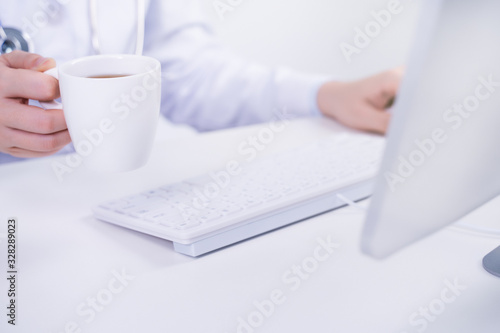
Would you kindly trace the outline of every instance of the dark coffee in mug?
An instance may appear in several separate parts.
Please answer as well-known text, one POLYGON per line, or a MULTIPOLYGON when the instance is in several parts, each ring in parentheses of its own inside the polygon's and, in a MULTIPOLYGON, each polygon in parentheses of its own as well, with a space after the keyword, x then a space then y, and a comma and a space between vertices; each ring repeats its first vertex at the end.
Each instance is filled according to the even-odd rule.
POLYGON ((131 74, 106 74, 102 75, 89 76, 86 78, 97 79, 101 79, 116 78, 120 78, 124 77, 131 76, 131 74))

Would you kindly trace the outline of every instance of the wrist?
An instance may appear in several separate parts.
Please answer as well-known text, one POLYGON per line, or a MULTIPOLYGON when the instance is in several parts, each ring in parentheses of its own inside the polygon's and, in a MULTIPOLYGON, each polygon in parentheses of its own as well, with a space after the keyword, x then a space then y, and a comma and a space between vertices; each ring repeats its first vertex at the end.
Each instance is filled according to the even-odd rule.
POLYGON ((325 80, 320 81, 313 87, 311 97, 311 111, 314 116, 324 116, 328 114, 325 111, 325 99, 327 95, 324 91, 329 89, 325 88, 332 82, 331 79, 325 80))
POLYGON ((318 90, 317 99, 317 105, 318 109, 322 115, 333 117, 333 104, 336 99, 336 93, 339 89, 342 84, 341 82, 329 81, 320 86, 318 90))

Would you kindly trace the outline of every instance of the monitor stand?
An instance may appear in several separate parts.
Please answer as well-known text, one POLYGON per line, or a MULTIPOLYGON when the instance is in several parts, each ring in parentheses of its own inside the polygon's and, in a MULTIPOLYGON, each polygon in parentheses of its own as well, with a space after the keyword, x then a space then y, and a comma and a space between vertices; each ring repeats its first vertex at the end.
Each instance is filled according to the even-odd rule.
POLYGON ((483 266, 485 270, 494 275, 498 277, 500 277, 500 247, 498 247, 490 253, 484 257, 483 262, 483 266))

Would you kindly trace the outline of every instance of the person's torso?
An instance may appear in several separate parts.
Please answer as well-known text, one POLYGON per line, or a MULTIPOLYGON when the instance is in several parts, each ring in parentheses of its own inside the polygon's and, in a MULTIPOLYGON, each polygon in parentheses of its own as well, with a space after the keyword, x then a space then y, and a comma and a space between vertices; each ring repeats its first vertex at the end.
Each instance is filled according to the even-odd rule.
MULTIPOLYGON (((18 0, 0 2, 0 20, 4 27, 15 28, 27 33, 33 41, 34 47, 34 52, 47 57, 54 57, 59 63, 80 57, 95 54, 92 42, 92 36, 90 6, 90 0, 18 0)), ((137 35, 137 0, 107 0, 105 1, 97 1, 97 18, 99 43, 102 53, 131 53, 135 51, 137 35)), ((146 0, 146 8, 150 2, 146 0)))

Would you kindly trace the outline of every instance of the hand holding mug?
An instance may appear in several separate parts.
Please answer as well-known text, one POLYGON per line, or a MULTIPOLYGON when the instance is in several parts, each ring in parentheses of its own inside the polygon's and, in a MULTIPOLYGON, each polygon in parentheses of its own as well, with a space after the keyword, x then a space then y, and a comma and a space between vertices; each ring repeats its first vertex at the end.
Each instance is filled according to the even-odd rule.
MULTIPOLYGON (((45 73, 59 79, 63 109, 66 121, 77 155, 67 159, 70 167, 75 167, 81 162, 91 169, 102 171, 118 172, 134 170, 146 164, 150 154, 156 131, 160 111, 161 93, 161 65, 157 60, 148 57, 132 55, 103 55, 82 58, 71 61, 54 70, 45 73)), ((55 102, 41 104, 46 108, 51 109, 62 106, 55 102)))
POLYGON ((14 52, 0 56, 0 152, 23 158, 40 157, 52 155, 71 142, 64 116, 63 111, 50 108, 46 110, 35 106, 28 105, 29 99, 45 101, 59 98, 59 87, 56 80, 41 73, 55 66, 55 60, 48 58, 44 58, 38 55, 19 51, 14 52))

